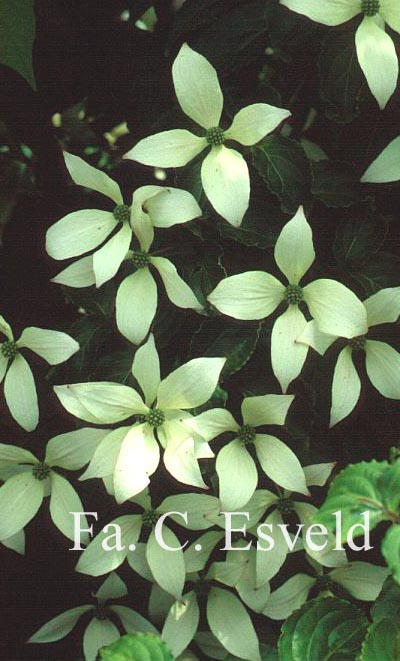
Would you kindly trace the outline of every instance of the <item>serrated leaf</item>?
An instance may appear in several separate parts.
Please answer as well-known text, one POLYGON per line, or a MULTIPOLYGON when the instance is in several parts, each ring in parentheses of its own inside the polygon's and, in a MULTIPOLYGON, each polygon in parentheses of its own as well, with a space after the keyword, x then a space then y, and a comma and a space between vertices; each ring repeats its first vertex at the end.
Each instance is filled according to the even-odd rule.
POLYGON ((35 37, 35 23, 34 0, 3 0, 0 4, 0 64, 9 67, 24 77, 35 91, 36 86, 32 62, 32 54, 33 44, 35 37))
POLYGON ((310 196, 310 167, 309 162, 299 142, 279 135, 273 135, 265 138, 258 144, 252 148, 253 164, 266 183, 271 192, 278 196, 284 209, 290 213, 295 213, 300 204, 304 204, 310 196))
POLYGON ((381 550, 387 564, 393 575, 394 580, 400 585, 400 524, 398 523, 391 526, 387 531, 381 545, 381 550))
POLYGON ((326 105, 326 113, 329 118, 340 123, 347 123, 352 121, 359 115, 358 104, 358 97, 363 80, 356 53, 354 36, 354 32, 350 30, 343 32, 328 32, 323 42, 319 60, 320 94, 326 105))
MULTIPOLYGON (((381 521, 391 519, 389 511, 391 507, 391 496, 385 484, 385 476, 390 477, 390 483, 393 484, 392 466, 385 462, 371 461, 350 465, 341 471, 333 480, 326 499, 316 516, 316 521, 324 525, 333 532, 336 530, 336 519, 333 513, 341 511, 342 531, 341 537, 342 541, 346 541, 348 532, 354 524, 366 523, 362 515, 368 511, 369 518, 368 525, 371 530, 381 521)), ((397 464, 398 470, 400 476, 400 464, 397 464)))
POLYGON ((386 618, 377 622, 373 622, 369 629, 364 643, 362 649, 361 661, 397 661, 400 657, 400 623, 394 623, 391 618, 386 618))
POLYGON ((372 608, 372 612, 371 612, 373 620, 376 621, 389 617, 397 621, 400 625, 400 587, 390 576, 386 581, 381 592, 372 608))
POLYGON ((362 641, 365 635, 368 622, 363 612, 353 605, 343 600, 335 598, 318 598, 309 602, 290 616, 283 626, 278 645, 281 660, 287 661, 350 661, 354 661, 361 648, 362 641))
POLYGON ((175 661, 166 644, 159 637, 149 633, 135 633, 125 635, 106 647, 99 649, 99 659, 106 661, 175 661))
POLYGON ((311 164, 312 178, 311 192, 315 197, 323 202, 328 207, 349 207, 353 205, 358 201, 359 193, 359 183, 354 174, 354 169, 348 163, 335 161, 321 160, 311 164))

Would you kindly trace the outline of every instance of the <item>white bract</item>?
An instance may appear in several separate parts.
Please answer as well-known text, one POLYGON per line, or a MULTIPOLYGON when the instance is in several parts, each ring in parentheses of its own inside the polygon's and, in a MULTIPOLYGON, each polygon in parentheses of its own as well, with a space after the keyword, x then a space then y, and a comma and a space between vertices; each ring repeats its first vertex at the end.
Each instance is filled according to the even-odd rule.
POLYGON ((149 478, 158 468, 160 451, 157 439, 165 450, 163 459, 165 467, 178 481, 206 489, 197 460, 214 456, 207 443, 195 434, 189 432, 183 420, 191 414, 185 411, 202 405, 211 397, 217 385, 226 358, 196 358, 177 368, 161 381, 159 359, 152 334, 148 341, 136 351, 132 367, 132 373, 144 395, 144 400, 134 388, 117 383, 107 382, 95 382, 56 386, 54 390, 65 409, 78 418, 94 424, 112 424, 127 419, 134 415, 141 416, 141 422, 110 431, 96 450, 87 470, 81 479, 113 476, 114 490, 117 502, 122 502, 144 490, 149 484, 149 478))
POLYGON ((330 596, 335 593, 335 585, 345 589, 354 598, 364 601, 375 601, 382 589, 383 584, 389 574, 389 570, 385 567, 377 566, 367 562, 359 561, 348 563, 324 573, 323 568, 319 566, 317 562, 307 558, 314 571, 315 575, 300 573, 293 576, 270 594, 269 600, 262 614, 274 620, 284 620, 305 603, 311 589, 315 587, 322 592, 320 596, 330 596))
MULTIPOLYGON (((335 367, 332 386, 332 398, 330 418, 330 426, 332 427, 349 415, 355 407, 359 399, 361 388, 361 382, 353 362, 352 355, 354 351, 365 351, 365 362, 367 374, 373 386, 385 397, 393 399, 400 399, 400 354, 391 346, 385 342, 370 339, 366 333, 348 340, 347 345, 340 351, 335 367)), ((381 290, 364 301, 367 316, 368 330, 376 325, 396 322, 400 314, 400 286, 381 290)), ((297 340, 312 347, 322 356, 335 340, 339 337, 320 333, 314 322, 310 322, 297 340)))
MULTIPOLYGON (((73 212, 59 220, 46 232, 46 249, 49 255, 57 260, 69 259, 95 250, 92 254, 73 263, 52 279, 54 282, 72 287, 86 287, 95 284, 99 287, 115 275, 128 253, 134 232, 138 238, 143 250, 148 250, 154 237, 153 227, 167 227, 189 221, 201 215, 201 210, 193 196, 189 192, 173 188, 149 185, 141 187, 133 193, 131 206, 124 205, 122 194, 118 184, 102 171, 91 166, 78 156, 64 152, 65 161, 71 177, 76 184, 87 187, 102 194, 112 200, 115 206, 112 212, 96 209, 86 209, 73 212)), ((160 259, 160 277, 172 280, 171 289, 174 285, 174 267, 166 265, 162 268, 165 261, 160 259)))
POLYGON ((400 136, 390 142, 369 166, 361 178, 361 183, 388 183, 398 181, 400 180, 400 136))
POLYGON ((35 382, 31 369, 20 350, 29 349, 35 353, 51 365, 55 365, 64 362, 79 350, 79 344, 66 333, 34 327, 25 328, 19 339, 15 340, 11 327, 0 315, 0 334, 5 335, 6 340, 0 343, 0 383, 4 379, 4 396, 11 415, 20 426, 27 431, 32 431, 37 427, 39 420, 39 410, 35 382))
POLYGON ((190 48, 187 44, 183 44, 173 64, 172 73, 175 90, 180 105, 184 113, 206 131, 201 137, 183 129, 164 131, 142 140, 124 156, 146 165, 165 167, 180 167, 185 165, 209 146, 210 151, 202 163, 201 178, 205 194, 216 211, 232 225, 239 226, 249 205, 250 185, 248 167, 242 155, 234 149, 225 146, 225 141, 234 140, 245 146, 253 145, 279 126, 281 122, 289 117, 291 113, 286 110, 262 103, 253 104, 242 109, 236 114, 230 127, 226 130, 219 128, 223 107, 223 97, 216 70, 203 56, 190 48))
POLYGON ((258 478, 257 467, 248 449, 253 444, 262 469, 269 478, 282 487, 308 495, 304 472, 296 456, 288 446, 273 435, 257 432, 257 427, 268 425, 283 425, 294 395, 263 395, 244 398, 241 406, 242 424, 238 424, 227 409, 211 409, 195 417, 188 419, 187 425, 208 442, 225 432, 233 432, 236 437, 219 451, 216 462, 216 470, 218 475, 220 499, 223 510, 234 511, 248 502, 257 488, 258 478))
POLYGON ((281 4, 296 12, 306 16, 312 20, 328 26, 338 26, 361 14, 363 17, 357 28, 355 36, 355 42, 358 61, 367 81, 368 85, 380 108, 384 108, 394 92, 397 84, 399 67, 395 46, 392 39, 385 31, 385 23, 394 31, 400 33, 400 8, 398 0, 323 0, 281 0, 281 4))
MULTIPOLYGON (((200 612, 196 592, 207 595, 206 617, 211 631, 224 648, 236 657, 250 661, 261 661, 258 638, 254 626, 248 613, 242 602, 236 595, 229 591, 213 584, 215 573, 212 566, 206 577, 195 582, 195 590, 185 594, 182 599, 173 603, 166 618, 161 635, 175 656, 179 655, 191 641, 196 633, 200 618, 200 612)), ((243 564, 236 563, 239 568, 237 574, 245 572, 243 564)), ((225 563, 216 563, 222 565, 225 563)))
POLYGON ((168 551, 159 543, 154 528, 161 515, 173 511, 179 514, 172 518, 183 527, 193 529, 210 527, 214 525, 199 515, 199 510, 207 511, 218 506, 218 500, 210 496, 198 494, 185 494, 167 497, 158 507, 153 508, 150 497, 146 492, 130 500, 144 510, 141 514, 127 514, 119 517, 108 524, 90 543, 81 556, 76 567, 77 571, 95 576, 110 572, 122 564, 127 557, 132 569, 137 570, 137 560, 134 556, 144 548, 146 553, 140 562, 144 562, 151 575, 151 580, 157 584, 176 599, 181 598, 185 580, 185 564, 180 542, 168 526, 166 521, 162 524, 162 539, 174 552, 168 551), (136 545, 141 533, 145 529, 151 529, 146 544, 136 545), (187 525, 181 513, 188 512, 188 523, 187 525))
POLYGON ((287 308, 274 322, 271 339, 271 358, 273 371, 285 394, 291 382, 300 374, 307 356, 308 346, 295 342, 306 326, 307 321, 299 306, 303 301, 322 332, 351 337, 365 333, 367 329, 365 308, 355 294, 342 284, 332 279, 318 279, 304 286, 300 285, 301 280, 313 263, 315 258, 311 228, 305 217, 302 206, 295 215, 283 228, 277 240, 274 253, 276 264, 289 282, 285 286, 271 274, 261 271, 251 271, 231 276, 221 281, 208 297, 209 302, 221 312, 237 319, 248 320, 262 319, 272 314, 281 303, 285 303, 287 308))
POLYGON ((66 637, 76 625, 80 617, 89 612, 92 612, 92 619, 86 627, 83 636, 83 649, 85 661, 96 661, 99 648, 110 644, 119 638, 121 634, 116 626, 110 619, 110 615, 116 616, 126 633, 146 632, 159 634, 153 625, 142 616, 131 608, 121 605, 108 605, 107 601, 117 599, 126 596, 128 592, 124 583, 115 573, 111 573, 106 579, 95 594, 97 605, 83 605, 65 611, 42 626, 27 642, 32 643, 50 643, 66 637))
MULTIPOLYGON (((49 508, 51 517, 56 527, 69 539, 74 539, 74 519, 70 512, 83 512, 84 508, 78 495, 69 482, 52 468, 57 467, 70 470, 76 470, 87 464, 94 451, 106 432, 89 428, 84 428, 79 430, 58 435, 47 443, 44 460, 40 461, 28 450, 12 445, 0 444, 0 479, 6 482, 0 489, 0 540, 7 540, 21 531, 36 514, 46 496, 50 496, 49 508)), ((85 536, 86 544, 89 538, 85 536)), ((82 522, 86 521, 83 515, 82 522)))
POLYGON ((149 251, 154 237, 153 225, 166 227, 178 222, 185 222, 202 213, 194 199, 189 193, 175 189, 164 189, 154 186, 146 186, 139 189, 133 195, 131 223, 134 232, 139 242, 140 249, 131 253, 129 258, 137 270, 124 279, 118 289, 116 299, 116 320, 119 331, 130 341, 135 344, 140 344, 147 335, 156 313, 158 301, 157 283, 152 274, 152 268, 157 271, 163 283, 169 300, 179 308, 201 311, 203 307, 187 284, 178 274, 176 268, 170 260, 160 256, 151 255, 149 251))

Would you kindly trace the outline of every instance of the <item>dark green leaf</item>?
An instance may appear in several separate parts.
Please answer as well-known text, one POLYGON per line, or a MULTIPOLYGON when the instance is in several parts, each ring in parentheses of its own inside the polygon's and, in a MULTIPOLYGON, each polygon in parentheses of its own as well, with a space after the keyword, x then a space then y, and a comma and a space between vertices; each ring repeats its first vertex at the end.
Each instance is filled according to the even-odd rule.
POLYGON ((357 220, 351 220, 344 224, 338 227, 333 248, 334 255, 336 260, 340 265, 348 268, 366 260, 379 250, 385 238, 387 229, 385 222, 377 223, 371 218, 357 220))
POLYGON ((253 164, 266 183, 271 192, 278 196, 284 209, 290 213, 294 213, 300 204, 304 204, 310 196, 310 167, 309 162, 299 142, 281 136, 275 135, 264 138, 259 144, 252 148, 253 164))
POLYGON ((34 0, 1 0, 0 5, 0 64, 7 66, 14 70, 26 79, 33 89, 37 89, 34 76, 32 61, 32 54, 33 44, 35 37, 35 25, 34 0))
POLYGON ((352 121, 359 115, 358 102, 358 97, 363 80, 361 71, 358 63, 355 46, 354 31, 339 32, 335 30, 328 33, 324 39, 319 61, 320 89, 320 94, 326 105, 326 113, 329 118, 341 123, 347 123, 352 121))
POLYGON ((390 576, 386 581, 381 592, 372 608, 372 619, 375 621, 389 617, 397 621, 400 625, 400 587, 390 576))
POLYGON ((363 288, 368 296, 383 288, 388 287, 397 286, 399 281, 400 265, 400 257, 394 254, 383 252, 376 253, 373 259, 366 261, 361 268, 351 271, 352 276, 363 288))
POLYGON ((101 359, 96 363, 93 378, 93 380, 100 381, 109 381, 122 383, 126 383, 131 375, 131 369, 134 356, 134 350, 130 350, 126 351, 119 351, 113 352, 101 357, 101 359))
POLYGON ((312 181, 311 190, 313 195, 324 203, 327 207, 349 207, 356 203, 358 199, 358 193, 359 183, 354 174, 354 170, 348 163, 325 160, 312 163, 311 167, 312 175, 312 181))
POLYGON ((309 602, 290 616, 283 626, 278 648, 282 661, 336 661, 353 661, 357 658, 367 627, 367 619, 361 610, 346 601, 336 598, 319 598, 309 602))

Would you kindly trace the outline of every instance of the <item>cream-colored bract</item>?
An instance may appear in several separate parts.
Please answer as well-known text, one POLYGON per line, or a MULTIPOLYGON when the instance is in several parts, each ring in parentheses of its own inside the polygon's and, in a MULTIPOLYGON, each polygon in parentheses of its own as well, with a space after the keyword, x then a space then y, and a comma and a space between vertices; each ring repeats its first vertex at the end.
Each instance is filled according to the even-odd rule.
POLYGON ((113 476, 113 488, 116 500, 120 503, 139 493, 149 485, 151 475, 157 470, 160 453, 158 441, 165 450, 163 459, 166 468, 178 481, 206 489, 198 464, 198 459, 212 457, 213 453, 206 442, 194 433, 190 433, 184 423, 184 419, 191 414, 187 410, 204 404, 213 394, 226 358, 199 358, 191 360, 176 369, 163 379, 160 378, 159 359, 152 334, 146 343, 137 350, 132 366, 132 373, 143 393, 144 399, 133 387, 111 382, 94 382, 57 386, 53 389, 68 413, 93 424, 113 424, 137 415, 143 419, 132 425, 109 432, 97 448, 87 470, 81 479, 96 477, 105 478, 113 476))
POLYGON ((110 601, 125 597, 128 593, 126 586, 116 573, 111 572, 94 595, 97 605, 89 604, 76 607, 68 610, 55 617, 44 625, 29 639, 27 643, 47 643, 56 641, 65 637, 73 630, 81 616, 89 612, 92 613, 92 619, 85 628, 83 639, 83 649, 85 661, 96 661, 99 649, 110 644, 119 638, 121 634, 115 624, 108 618, 107 611, 116 616, 123 628, 127 632, 138 631, 149 632, 154 634, 158 633, 154 626, 140 614, 127 606, 110 604, 110 601))
MULTIPOLYGON (((350 339, 349 344, 340 351, 335 367, 332 386, 332 398, 330 418, 330 426, 332 427, 348 416, 353 411, 359 399, 361 388, 361 382, 353 362, 352 355, 354 351, 365 351, 365 361, 367 374, 373 386, 385 397, 395 399, 400 399, 400 355, 395 349, 385 342, 370 339, 369 334, 365 333, 360 337, 350 339)), ((395 323, 400 315, 400 286, 381 290, 364 301, 367 316, 368 330, 380 324, 395 323)), ((297 341, 313 347, 321 356, 341 335, 327 335, 319 331, 314 321, 310 321, 297 341)))
POLYGON ((67 360, 79 350, 79 344, 71 337, 63 332, 35 327, 25 328, 18 340, 15 340, 11 327, 0 315, 0 333, 6 336, 6 341, 0 342, 0 383, 4 380, 4 391, 5 399, 11 415, 20 426, 27 431, 33 431, 37 427, 39 420, 39 409, 35 383, 31 368, 21 352, 27 349, 35 353, 51 365, 59 364, 67 360))
POLYGON ((249 320, 261 319, 270 315, 284 302, 288 308, 277 318, 272 329, 271 346, 272 367, 284 394, 292 381, 300 374, 307 356, 307 347, 295 341, 305 329, 307 321, 299 305, 303 300, 319 329, 326 333, 339 333, 344 337, 352 337, 363 334, 367 328, 365 308, 353 292, 339 282, 329 279, 318 279, 304 286, 299 285, 302 279, 314 261, 315 256, 311 228, 304 214, 303 208, 300 206, 294 217, 283 227, 275 246, 275 260, 279 268, 289 281, 286 286, 270 274, 260 271, 251 271, 228 277, 220 282, 207 298, 220 312, 238 319, 249 320))
POLYGON ((241 154, 235 150, 224 145, 226 140, 233 140, 245 146, 253 145, 277 128, 291 113, 287 110, 262 103, 257 103, 244 108, 236 114, 229 128, 222 130, 220 124, 223 107, 223 97, 216 71, 205 57, 193 50, 185 43, 181 48, 173 64, 172 73, 175 90, 180 105, 185 114, 203 129, 203 137, 199 137, 184 129, 165 131, 143 139, 124 156, 143 164, 162 167, 182 167, 208 147, 212 147, 202 163, 201 178, 205 193, 215 210, 233 226, 239 226, 248 207, 250 192, 250 182, 247 164, 241 154))
POLYGON ((358 61, 367 81, 368 85, 380 108, 384 109, 396 89, 399 69, 398 60, 393 40, 385 31, 385 23, 394 31, 400 33, 400 7, 397 0, 376 0, 376 14, 363 14, 361 0, 280 0, 281 4, 291 10, 306 16, 312 20, 328 26, 339 26, 362 13, 362 19, 357 28, 355 36, 355 42, 358 61))
POLYGON ((256 465, 248 450, 249 445, 253 443, 262 469, 269 478, 282 487, 304 494, 309 495, 303 470, 296 456, 287 445, 274 436, 257 431, 257 427, 268 425, 283 425, 289 408, 294 399, 294 395, 265 395, 244 398, 241 406, 242 418, 242 425, 238 424, 226 409, 210 409, 186 421, 188 428, 193 430, 208 442, 225 432, 232 432, 236 436, 218 452, 216 463, 216 469, 219 479, 219 495, 223 511, 235 511, 248 502, 257 488, 258 474, 256 465))
MULTIPOLYGON (((30 451, 12 445, 0 444, 0 478, 6 482, 0 489, 0 509, 2 513, 0 524, 0 540, 6 540, 21 531, 36 514, 46 496, 50 496, 49 505, 51 518, 55 526, 69 539, 74 540, 74 524, 71 512, 84 512, 80 498, 70 483, 53 469, 57 467, 69 470, 76 470, 88 463, 98 445, 106 433, 102 430, 84 428, 76 431, 65 433, 52 438, 47 444, 43 462, 39 461, 30 451)), ((90 538, 86 535, 82 540, 86 544, 90 538)), ((87 521, 82 513, 82 524, 87 521)))

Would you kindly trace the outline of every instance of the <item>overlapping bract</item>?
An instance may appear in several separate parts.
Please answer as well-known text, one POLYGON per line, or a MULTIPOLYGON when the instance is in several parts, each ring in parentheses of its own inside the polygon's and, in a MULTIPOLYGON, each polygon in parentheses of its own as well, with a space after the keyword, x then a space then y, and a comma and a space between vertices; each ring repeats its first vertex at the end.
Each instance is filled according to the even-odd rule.
POLYGON ((242 109, 235 116, 229 128, 222 130, 220 124, 223 107, 223 96, 215 69, 203 56, 184 44, 181 48, 173 64, 172 71, 175 90, 180 106, 185 114, 206 131, 202 138, 185 129, 180 129, 165 131, 143 139, 128 152, 125 157, 146 165, 165 167, 180 167, 185 165, 205 149, 212 147, 202 163, 201 176, 204 192, 214 208, 219 214, 235 227, 239 226, 248 207, 250 192, 250 182, 247 164, 239 152, 224 145, 226 140, 236 141, 245 146, 253 145, 275 129, 291 115, 289 111, 262 103, 253 104, 242 109))

